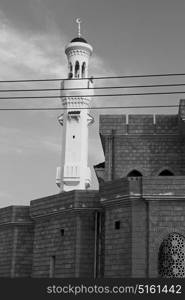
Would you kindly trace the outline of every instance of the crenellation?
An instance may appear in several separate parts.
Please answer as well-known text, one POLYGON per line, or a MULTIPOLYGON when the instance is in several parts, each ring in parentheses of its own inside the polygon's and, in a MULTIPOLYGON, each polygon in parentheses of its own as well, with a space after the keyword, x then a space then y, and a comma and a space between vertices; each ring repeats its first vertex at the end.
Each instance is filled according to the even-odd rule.
POLYGON ((100 115, 100 133, 103 135, 109 135, 113 134, 120 135, 124 134, 128 135, 137 134, 135 135, 142 134, 149 134, 147 135, 154 134, 152 135, 159 134, 179 134, 179 120, 178 115, 143 115, 128 115, 128 119, 126 115, 100 115), (128 122, 126 123, 127 118, 128 122))

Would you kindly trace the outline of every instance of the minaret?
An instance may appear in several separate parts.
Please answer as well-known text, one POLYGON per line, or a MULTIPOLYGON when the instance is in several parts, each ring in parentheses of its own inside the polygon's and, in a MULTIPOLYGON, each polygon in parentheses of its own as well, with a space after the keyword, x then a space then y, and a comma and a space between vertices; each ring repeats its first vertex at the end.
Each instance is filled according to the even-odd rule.
POLYGON ((92 80, 88 79, 88 63, 93 50, 91 45, 87 43, 85 39, 81 37, 80 19, 76 20, 78 27, 78 37, 75 38, 66 46, 65 51, 68 61, 68 79, 64 80, 61 85, 61 99, 64 112, 59 118, 59 122, 63 127, 62 152, 61 167, 57 168, 57 175, 56 182, 60 189, 60 192, 78 189, 84 190, 90 187, 91 177, 90 169, 87 164, 88 160, 88 125, 92 123, 94 119, 90 116, 89 112, 91 97, 94 93, 92 80))

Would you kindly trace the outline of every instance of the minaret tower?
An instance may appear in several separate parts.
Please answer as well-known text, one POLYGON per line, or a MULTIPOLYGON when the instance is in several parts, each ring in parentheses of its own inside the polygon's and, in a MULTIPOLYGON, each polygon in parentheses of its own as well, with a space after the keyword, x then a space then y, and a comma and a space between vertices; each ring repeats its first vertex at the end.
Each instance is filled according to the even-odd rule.
POLYGON ((81 20, 77 19, 76 21, 78 25, 78 36, 75 38, 66 46, 65 51, 68 61, 68 79, 64 80, 61 85, 61 99, 64 112, 59 118, 59 122, 63 127, 62 152, 61 167, 57 168, 57 175, 56 182, 60 189, 60 192, 78 189, 84 190, 90 187, 91 177, 90 169, 87 164, 88 160, 88 126, 93 122, 93 118, 90 116, 89 112, 91 97, 94 93, 92 80, 88 79, 88 63, 93 50, 91 45, 87 43, 85 39, 81 37, 81 20))

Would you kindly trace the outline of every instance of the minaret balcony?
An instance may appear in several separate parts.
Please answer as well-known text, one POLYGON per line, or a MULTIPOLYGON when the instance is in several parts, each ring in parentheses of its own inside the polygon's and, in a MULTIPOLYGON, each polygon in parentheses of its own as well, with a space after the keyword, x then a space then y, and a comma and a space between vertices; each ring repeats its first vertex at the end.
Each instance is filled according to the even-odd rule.
POLYGON ((63 98, 62 97, 62 101, 63 107, 67 108, 67 112, 76 111, 81 109, 82 108, 84 109, 85 108, 89 109, 90 107, 90 98, 86 97, 71 97, 65 98, 67 97, 63 98))
POLYGON ((93 84, 91 79, 74 79, 72 80, 64 80, 61 85, 61 95, 62 99, 64 97, 90 97, 94 95, 94 91, 93 84))

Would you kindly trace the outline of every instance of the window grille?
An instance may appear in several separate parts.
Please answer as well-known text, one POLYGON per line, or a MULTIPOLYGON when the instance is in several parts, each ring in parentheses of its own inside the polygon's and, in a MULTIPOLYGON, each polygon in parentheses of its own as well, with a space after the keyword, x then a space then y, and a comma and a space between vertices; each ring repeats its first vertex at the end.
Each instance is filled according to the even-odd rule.
POLYGON ((158 262, 159 264, 159 273, 160 277, 167 278, 171 278, 175 277, 180 278, 184 278, 185 276, 185 238, 177 233, 172 233, 164 240, 163 241, 160 247, 159 252, 158 262))

